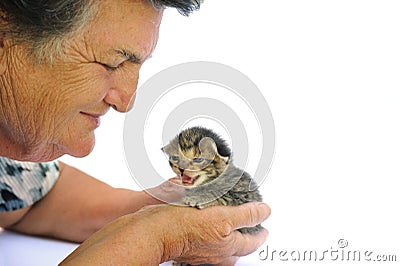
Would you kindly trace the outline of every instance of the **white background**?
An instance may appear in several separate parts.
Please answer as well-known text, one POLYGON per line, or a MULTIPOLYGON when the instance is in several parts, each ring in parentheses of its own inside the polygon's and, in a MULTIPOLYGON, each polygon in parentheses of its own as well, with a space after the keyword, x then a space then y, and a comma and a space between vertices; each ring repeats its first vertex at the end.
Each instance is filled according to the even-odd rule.
MULTIPOLYGON (((268 102, 274 117, 277 141, 275 157, 270 173, 260 188, 265 200, 272 207, 272 213, 265 225, 271 233, 266 244, 271 250, 328 250, 337 248, 337 241, 342 238, 348 240, 350 250, 370 250, 384 254, 397 254, 400 261, 399 197, 400 159, 400 36, 400 3, 396 1, 355 1, 351 0, 321 1, 206 0, 200 11, 187 18, 170 9, 165 12, 158 45, 153 57, 142 68, 140 84, 162 69, 180 63, 201 60, 220 62, 238 69, 256 83, 268 102)), ((84 159, 61 158, 65 161, 116 187, 138 188, 130 176, 124 160, 122 137, 124 115, 109 111, 97 133, 97 144, 92 154, 84 159)), ((301 263, 279 262, 259 262, 259 265, 297 265, 301 263)))

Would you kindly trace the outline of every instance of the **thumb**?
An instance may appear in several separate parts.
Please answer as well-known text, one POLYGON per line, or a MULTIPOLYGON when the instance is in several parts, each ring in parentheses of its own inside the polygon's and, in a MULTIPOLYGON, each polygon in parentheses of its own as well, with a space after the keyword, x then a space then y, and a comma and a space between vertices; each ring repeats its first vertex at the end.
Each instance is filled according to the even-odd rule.
POLYGON ((251 202, 253 203, 248 203, 235 207, 230 210, 230 216, 232 224, 232 228, 233 230, 245 227, 252 227, 257 225, 261 223, 266 220, 269 216, 271 212, 270 208, 267 204, 260 202, 251 202))

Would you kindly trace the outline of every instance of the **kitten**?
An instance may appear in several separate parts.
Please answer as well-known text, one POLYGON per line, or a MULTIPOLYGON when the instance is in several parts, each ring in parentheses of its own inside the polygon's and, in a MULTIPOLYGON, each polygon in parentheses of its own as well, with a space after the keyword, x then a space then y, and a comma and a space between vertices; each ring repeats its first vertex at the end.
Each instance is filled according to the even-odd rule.
MULTIPOLYGON (((201 209, 209 206, 222 205, 234 206, 254 201, 262 201, 262 198, 258 190, 249 191, 249 187, 254 188, 257 186, 248 173, 237 167, 232 162, 232 154, 230 149, 224 139, 211 130, 203 127, 192 127, 183 131, 166 145, 162 150, 168 155, 171 168, 181 179, 182 184, 186 187, 183 202, 184 204, 201 209)), ((262 229, 261 224, 253 227, 237 229, 242 233, 251 234, 256 234, 262 229)))
MULTIPOLYGON (((232 160, 232 153, 226 142, 218 135, 209 129, 201 127, 192 127, 183 131, 167 145, 161 149, 168 155, 171 168, 181 179, 182 184, 186 186, 185 193, 183 200, 184 204, 201 209, 209 206, 222 205, 228 205, 233 206, 254 201, 262 201, 262 198, 258 190, 249 191, 249 187, 253 188, 257 187, 249 174, 233 165, 232 160)), ((256 234, 263 229, 260 224, 254 227, 251 227, 238 229, 239 232, 247 234, 256 234)), ((190 264, 173 262, 173 266, 190 266, 190 264)), ((213 266, 210 264, 203 264, 200 266, 213 266)))

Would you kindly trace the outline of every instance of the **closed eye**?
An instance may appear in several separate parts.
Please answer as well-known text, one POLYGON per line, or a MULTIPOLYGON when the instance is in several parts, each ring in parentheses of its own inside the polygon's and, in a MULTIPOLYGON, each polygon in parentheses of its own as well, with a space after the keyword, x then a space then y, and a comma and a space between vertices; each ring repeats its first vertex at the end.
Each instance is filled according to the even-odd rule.
POLYGON ((111 66, 103 63, 98 63, 101 65, 107 70, 109 71, 113 71, 117 70, 120 66, 120 65, 115 66, 111 66))

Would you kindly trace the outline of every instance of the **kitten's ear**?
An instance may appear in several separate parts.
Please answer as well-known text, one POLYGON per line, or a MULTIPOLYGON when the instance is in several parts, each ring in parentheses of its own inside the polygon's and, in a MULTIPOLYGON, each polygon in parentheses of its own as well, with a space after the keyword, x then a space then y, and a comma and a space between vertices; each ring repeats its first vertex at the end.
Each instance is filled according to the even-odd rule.
POLYGON ((165 146, 161 148, 162 152, 163 152, 168 155, 172 154, 174 150, 173 143, 170 143, 165 146))
POLYGON ((215 142, 212 138, 206 137, 205 137, 201 139, 198 145, 200 151, 202 155, 201 156, 208 159, 214 159, 214 157, 218 154, 217 147, 215 142))
POLYGON ((168 146, 170 145, 165 145, 167 146, 163 146, 161 149, 161 150, 164 154, 168 154, 168 149, 169 151, 168 146))
POLYGON ((209 159, 214 160, 218 158, 222 159, 226 164, 229 160, 229 157, 222 156, 218 153, 218 149, 216 144, 214 140, 212 138, 206 137, 205 136, 199 143, 199 148, 203 157, 209 159))
POLYGON ((169 154, 169 151, 168 153, 169 149, 168 146, 170 145, 167 145, 163 147, 162 146, 161 151, 165 154, 169 154))
POLYGON ((212 138, 206 137, 205 136, 199 143, 199 148, 201 152, 203 157, 209 159, 219 161, 219 159, 223 160, 227 164, 230 158, 229 156, 223 156, 218 153, 218 149, 216 144, 214 140, 212 138))

